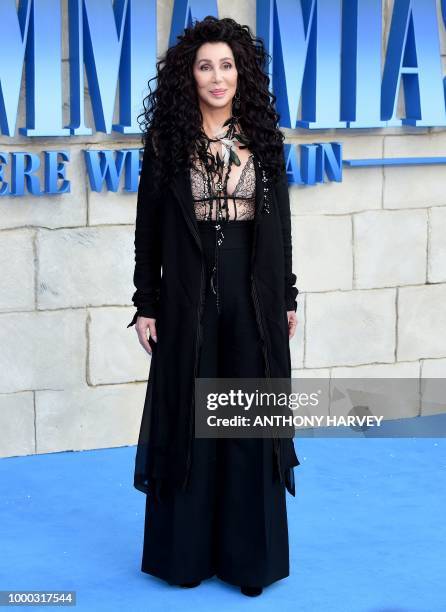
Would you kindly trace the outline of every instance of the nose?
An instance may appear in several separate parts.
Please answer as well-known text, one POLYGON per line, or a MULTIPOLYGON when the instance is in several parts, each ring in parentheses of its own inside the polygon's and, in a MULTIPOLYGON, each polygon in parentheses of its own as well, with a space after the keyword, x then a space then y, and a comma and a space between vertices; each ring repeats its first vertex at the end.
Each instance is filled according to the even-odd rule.
POLYGON ((214 70, 213 77, 213 82, 217 83, 221 81, 222 79, 222 72, 218 68, 214 70))

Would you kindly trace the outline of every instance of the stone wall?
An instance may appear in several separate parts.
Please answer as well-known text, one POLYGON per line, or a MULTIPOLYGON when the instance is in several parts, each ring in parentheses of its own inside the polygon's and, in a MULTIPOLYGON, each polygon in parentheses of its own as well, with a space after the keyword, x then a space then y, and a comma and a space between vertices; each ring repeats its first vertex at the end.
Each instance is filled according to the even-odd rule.
MULTIPOLYGON (((140 139, 97 133, 90 137, 54 138, 0 137, 1 152, 63 148, 70 151, 69 178, 72 192, 63 196, 2 198, 0 257, 2 273, 0 277, 0 456, 9 456, 136 444, 150 361, 137 340, 135 328, 125 328, 135 310, 131 305, 136 194, 89 191, 83 156, 83 149, 140 147, 140 139)), ((291 342, 293 377, 446 377, 446 166, 437 166, 343 169, 343 182, 291 187, 294 269, 299 285, 298 330, 291 342)), ((446 129, 394 128, 366 130, 329 130, 319 134, 301 130, 286 132, 289 143, 342 141, 344 158, 446 155, 446 129)), ((255 28, 255 2, 223 1, 219 2, 220 16, 230 16, 255 28)), ((158 49, 161 54, 167 46, 172 2, 158 2, 158 49)), ((446 75, 446 38, 441 19, 442 57, 446 75)), ((385 0, 384 23, 387 34, 392 3, 385 0)), ((62 68, 68 92, 67 44, 62 68)), ((87 125, 93 125, 87 94, 87 125)), ((18 125, 24 125, 24 109, 21 105, 18 125)))

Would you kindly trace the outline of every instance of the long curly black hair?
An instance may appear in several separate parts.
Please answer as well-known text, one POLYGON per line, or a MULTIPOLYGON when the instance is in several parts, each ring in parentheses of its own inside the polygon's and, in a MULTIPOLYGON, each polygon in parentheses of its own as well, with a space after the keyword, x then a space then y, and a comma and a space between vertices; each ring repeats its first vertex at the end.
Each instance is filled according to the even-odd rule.
POLYGON ((262 39, 253 35, 248 25, 241 25, 231 18, 219 19, 213 16, 207 16, 203 20, 194 22, 193 27, 186 28, 176 44, 168 49, 165 54, 156 64, 156 75, 148 81, 149 94, 143 100, 144 111, 137 118, 143 133, 142 140, 144 148, 150 142, 156 152, 154 168, 157 186, 167 185, 170 177, 182 168, 190 168, 190 159, 202 125, 202 118, 193 71, 193 67, 197 51, 201 45, 207 42, 225 42, 231 47, 238 72, 237 85, 240 95, 240 109, 237 113, 241 129, 250 142, 250 150, 256 154, 273 180, 284 171, 283 144, 284 136, 278 127, 279 115, 275 109, 276 96, 269 91, 270 79, 264 70, 271 57, 266 51, 262 39), (152 91, 151 82, 156 78, 156 89, 152 91))

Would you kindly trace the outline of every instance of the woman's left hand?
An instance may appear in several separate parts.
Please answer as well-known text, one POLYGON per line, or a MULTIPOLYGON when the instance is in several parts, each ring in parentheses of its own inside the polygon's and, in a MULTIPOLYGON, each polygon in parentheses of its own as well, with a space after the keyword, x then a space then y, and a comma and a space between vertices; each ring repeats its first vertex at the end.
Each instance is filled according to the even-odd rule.
POLYGON ((289 340, 293 337, 296 330, 298 321, 297 318, 296 312, 293 310, 289 311, 287 311, 288 327, 289 333, 289 340))

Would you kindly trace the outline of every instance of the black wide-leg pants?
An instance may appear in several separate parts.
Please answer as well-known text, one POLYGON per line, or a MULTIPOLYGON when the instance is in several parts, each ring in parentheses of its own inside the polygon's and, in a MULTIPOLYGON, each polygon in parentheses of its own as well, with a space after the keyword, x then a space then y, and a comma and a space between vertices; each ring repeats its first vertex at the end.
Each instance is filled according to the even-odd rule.
MULTIPOLYGON (((275 474, 273 442, 270 438, 207 439, 194 437, 189 485, 186 491, 174 490, 165 491, 161 501, 150 495, 146 495, 146 506, 142 571, 176 584, 206 579, 215 575, 233 585, 266 586, 289 575, 289 549, 285 486, 275 474)), ((233 221, 225 226, 218 264, 218 295, 220 312, 217 312, 216 296, 208 282, 203 317, 203 339, 198 377, 265 377, 265 364, 251 295, 250 264, 253 221, 233 221)), ((205 222, 198 222, 202 241, 209 267, 214 263, 215 227, 205 222)))

